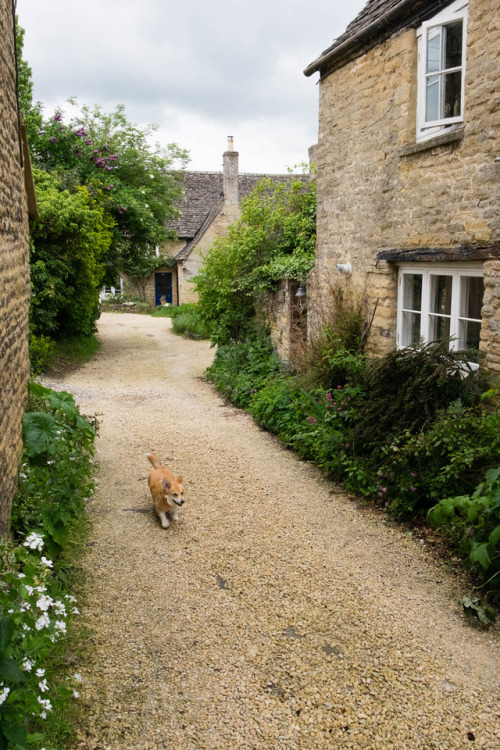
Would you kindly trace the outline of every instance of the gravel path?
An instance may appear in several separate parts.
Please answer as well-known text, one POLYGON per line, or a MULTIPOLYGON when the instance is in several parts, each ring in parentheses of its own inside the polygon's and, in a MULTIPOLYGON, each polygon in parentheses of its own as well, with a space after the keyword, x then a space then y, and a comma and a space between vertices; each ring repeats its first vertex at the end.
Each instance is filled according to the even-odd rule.
POLYGON ((91 663, 81 665, 86 719, 73 750, 320 750, 324 748, 500 748, 499 673, 500 654, 498 630, 483 632, 464 625, 457 602, 463 592, 419 542, 348 499, 345 493, 258 428, 247 415, 227 406, 201 377, 213 354, 207 343, 184 340, 170 333, 170 320, 108 313, 99 320, 102 351, 90 364, 52 385, 73 392, 85 413, 101 413, 100 488, 90 505, 94 526, 85 561, 89 575, 88 600, 83 616, 93 632, 91 663), (153 513, 146 478, 150 467, 143 453, 153 449, 174 473, 184 474, 187 500, 177 524, 164 531, 153 513))

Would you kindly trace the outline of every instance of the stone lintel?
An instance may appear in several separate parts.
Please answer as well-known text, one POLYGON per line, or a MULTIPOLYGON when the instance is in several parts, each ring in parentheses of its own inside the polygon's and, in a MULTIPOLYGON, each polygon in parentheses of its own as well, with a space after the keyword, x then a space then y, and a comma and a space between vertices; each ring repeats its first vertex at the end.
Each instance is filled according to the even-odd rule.
POLYGON ((463 245, 452 248, 433 248, 397 249, 384 250, 377 253, 377 263, 382 260, 390 262, 454 262, 495 260, 500 258, 500 243, 486 245, 463 245))

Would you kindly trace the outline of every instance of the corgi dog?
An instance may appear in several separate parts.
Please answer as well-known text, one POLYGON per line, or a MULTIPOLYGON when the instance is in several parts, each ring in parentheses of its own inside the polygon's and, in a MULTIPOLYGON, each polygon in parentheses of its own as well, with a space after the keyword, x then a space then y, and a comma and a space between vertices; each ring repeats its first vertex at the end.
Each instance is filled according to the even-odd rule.
POLYGON ((160 462, 156 455, 152 453, 145 454, 153 467, 149 474, 148 482, 155 507, 163 528, 169 528, 170 522, 167 512, 173 521, 178 521, 178 509, 185 503, 184 496, 183 478, 180 474, 175 481, 173 474, 163 465, 160 462))

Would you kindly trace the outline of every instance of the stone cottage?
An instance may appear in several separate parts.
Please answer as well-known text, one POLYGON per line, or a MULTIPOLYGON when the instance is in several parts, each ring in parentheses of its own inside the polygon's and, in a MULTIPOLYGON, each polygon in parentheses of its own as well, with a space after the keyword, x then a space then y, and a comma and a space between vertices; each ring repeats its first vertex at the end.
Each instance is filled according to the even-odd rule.
POLYGON ((29 369, 28 334, 28 319, 30 288, 29 263, 28 211, 35 213, 36 207, 25 134, 17 106, 14 11, 12 0, 0 0, 0 77, 2 81, 2 93, 0 97, 0 359, 0 537, 8 534, 10 509, 17 482, 18 467, 22 445, 22 431, 21 422, 26 404, 29 369))
POLYGON ((370 0, 341 36, 305 70, 306 77, 319 72, 319 138, 317 150, 318 224, 317 262, 308 284, 311 330, 319 324, 319 311, 326 308, 332 285, 340 285, 347 292, 364 299, 373 322, 367 344, 368 354, 381 355, 393 348, 449 337, 453 348, 470 351, 469 360, 478 363, 478 349, 484 353, 481 362, 493 372, 500 373, 500 20, 497 0, 370 0))
MULTIPOLYGON (((178 241, 166 243, 161 252, 173 256, 174 264, 170 267, 158 267, 146 286, 146 298, 152 304, 158 305, 163 295, 164 301, 174 305, 197 301, 197 295, 193 285, 190 281, 198 272, 202 264, 204 255, 216 237, 227 235, 228 226, 238 218, 240 203, 263 178, 269 177, 275 182, 283 182, 292 179, 291 175, 272 175, 248 173, 240 174, 238 164, 239 154, 234 150, 233 138, 229 136, 227 149, 223 155, 223 172, 184 172, 183 177, 184 199, 179 207, 181 214, 179 220, 170 227, 177 233, 178 241)), ((295 175, 294 179, 303 179, 295 175)))

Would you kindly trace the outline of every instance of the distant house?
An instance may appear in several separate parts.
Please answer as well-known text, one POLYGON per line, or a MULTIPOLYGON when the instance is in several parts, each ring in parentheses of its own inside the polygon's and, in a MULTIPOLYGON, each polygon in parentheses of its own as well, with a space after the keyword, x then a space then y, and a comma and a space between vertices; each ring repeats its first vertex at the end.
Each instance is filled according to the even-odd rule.
POLYGON ((29 372, 28 331, 28 317, 30 293, 28 212, 36 214, 36 205, 24 128, 18 111, 16 88, 15 35, 12 0, 0 0, 0 77, 2 81, 2 95, 0 99, 0 471, 0 536, 4 537, 8 534, 11 503, 16 489, 22 442, 22 419, 26 405, 29 372))
POLYGON ((346 291, 365 298, 373 320, 367 351, 376 356, 396 347, 416 346, 419 342, 451 337, 451 347, 470 351, 469 360, 478 362, 477 350, 484 352, 483 365, 500 374, 500 31, 497 0, 370 0, 344 33, 304 71, 307 76, 320 72, 319 140, 317 150, 318 230, 317 261, 308 286, 311 327, 320 324, 316 313, 327 300, 332 283, 340 283, 346 291))
POLYGON ((275 182, 283 182, 302 178, 295 175, 272 175, 248 173, 239 174, 238 162, 239 154, 233 148, 233 140, 230 136, 227 149, 223 155, 223 172, 184 172, 183 177, 184 198, 179 207, 181 212, 180 219, 169 228, 176 230, 178 241, 166 243, 161 252, 172 256, 174 262, 169 266, 159 266, 151 277, 146 288, 146 296, 149 303, 157 305, 164 303, 176 305, 197 300, 197 296, 194 286, 190 281, 198 272, 203 262, 203 256, 215 238, 226 235, 229 226, 239 215, 240 203, 263 178, 269 177, 275 182))

